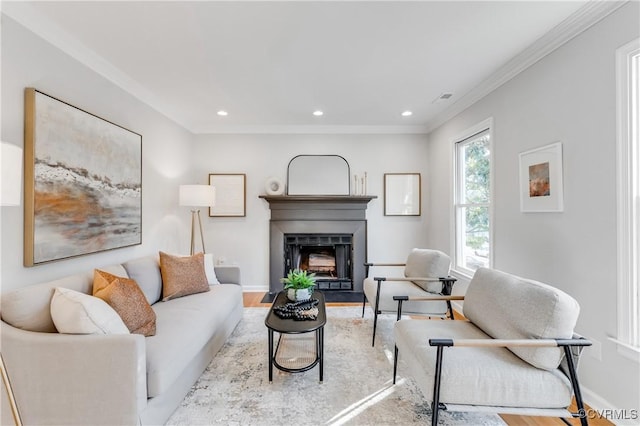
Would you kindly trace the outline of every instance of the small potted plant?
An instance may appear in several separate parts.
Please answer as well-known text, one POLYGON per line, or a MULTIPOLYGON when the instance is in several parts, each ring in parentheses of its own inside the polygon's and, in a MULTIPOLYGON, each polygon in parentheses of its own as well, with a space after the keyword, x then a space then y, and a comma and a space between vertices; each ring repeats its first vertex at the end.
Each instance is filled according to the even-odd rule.
POLYGON ((290 300, 295 301, 306 300, 310 299, 316 283, 315 274, 313 273, 309 273, 305 270, 296 269, 294 270, 290 270, 287 277, 281 279, 281 281, 284 285, 284 290, 287 290, 287 296, 290 300))

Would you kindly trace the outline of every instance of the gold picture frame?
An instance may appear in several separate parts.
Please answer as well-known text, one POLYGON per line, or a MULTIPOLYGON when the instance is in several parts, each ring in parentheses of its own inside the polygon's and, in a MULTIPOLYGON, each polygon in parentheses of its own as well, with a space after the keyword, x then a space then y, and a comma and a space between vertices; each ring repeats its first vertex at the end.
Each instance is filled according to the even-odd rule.
POLYGON ((246 174, 216 173, 211 173, 209 176, 209 184, 215 187, 216 195, 215 205, 209 208, 209 217, 246 217, 246 174))
POLYGON ((32 88, 26 88, 25 94, 24 191, 24 265, 28 267, 53 261, 114 249, 142 244, 142 136, 136 133, 32 88))

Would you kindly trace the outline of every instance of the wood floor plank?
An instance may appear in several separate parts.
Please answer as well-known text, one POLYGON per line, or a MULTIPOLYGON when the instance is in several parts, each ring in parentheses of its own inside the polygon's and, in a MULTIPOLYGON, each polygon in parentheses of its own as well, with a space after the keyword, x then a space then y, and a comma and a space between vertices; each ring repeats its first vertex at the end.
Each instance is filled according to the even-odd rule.
MULTIPOLYGON (((563 421, 557 418, 534 416, 525 416, 501 414, 500 416, 509 426, 549 426, 564 425, 563 421)), ((270 307, 272 303, 260 303, 266 293, 262 292, 247 292, 243 294, 244 307, 270 307)), ((614 424, 604 418, 589 418, 589 425, 594 426, 611 426, 614 424)), ((327 303, 327 306, 361 306, 361 303, 327 303)), ((580 425, 579 419, 569 419, 571 425, 580 425)), ((460 313, 454 311, 454 318, 459 319, 465 319, 460 313)), ((574 401, 571 407, 572 411, 576 409, 574 401)))

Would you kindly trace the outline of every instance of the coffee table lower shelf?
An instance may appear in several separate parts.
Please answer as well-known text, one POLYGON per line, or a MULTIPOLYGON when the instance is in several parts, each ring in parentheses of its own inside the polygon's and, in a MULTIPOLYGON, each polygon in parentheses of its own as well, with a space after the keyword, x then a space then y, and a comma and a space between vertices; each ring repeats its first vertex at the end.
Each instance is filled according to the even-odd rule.
POLYGON ((277 343, 273 360, 273 364, 282 371, 291 372, 303 372, 311 369, 317 365, 320 361, 319 350, 320 346, 319 337, 320 329, 316 333, 294 334, 281 334, 277 343))

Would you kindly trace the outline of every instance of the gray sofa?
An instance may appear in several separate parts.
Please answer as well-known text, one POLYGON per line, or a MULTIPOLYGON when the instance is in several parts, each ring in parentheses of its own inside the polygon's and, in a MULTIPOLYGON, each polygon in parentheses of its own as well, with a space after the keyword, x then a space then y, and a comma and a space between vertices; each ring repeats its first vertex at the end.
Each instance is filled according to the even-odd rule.
POLYGON ((151 305, 156 315, 156 335, 148 337, 136 334, 78 335, 57 333, 50 314, 50 303, 55 287, 61 287, 92 294, 93 271, 19 289, 2 295, 0 314, 1 349, 24 424, 79 425, 157 425, 164 424, 238 324, 242 317, 243 303, 239 268, 231 266, 214 268, 220 284, 212 285, 210 291, 173 299, 166 302, 160 301, 162 282, 157 256, 150 256, 120 264, 98 268, 112 274, 135 279, 147 297, 157 300, 151 305))

